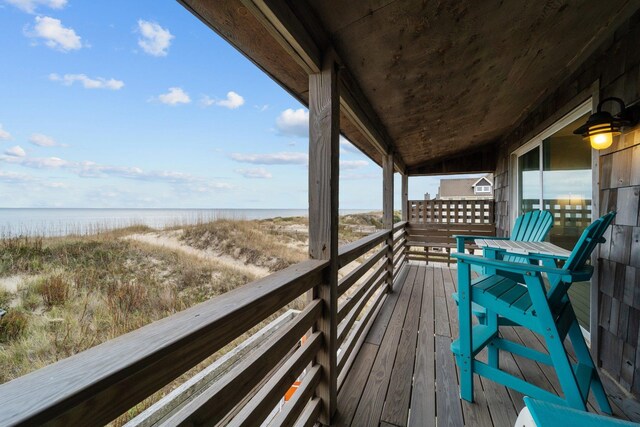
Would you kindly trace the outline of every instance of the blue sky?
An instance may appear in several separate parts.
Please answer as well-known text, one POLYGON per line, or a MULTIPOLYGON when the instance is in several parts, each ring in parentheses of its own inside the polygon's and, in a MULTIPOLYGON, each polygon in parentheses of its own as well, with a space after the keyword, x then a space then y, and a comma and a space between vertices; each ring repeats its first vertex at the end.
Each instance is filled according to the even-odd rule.
MULTIPOLYGON (((0 0, 0 51, 4 59, 0 71, 0 207, 66 207, 305 208, 307 204, 307 110, 176 1, 150 0, 96 2, 75 0, 0 0)), ((341 151, 340 206, 347 209, 381 208, 381 169, 344 140, 341 151)), ((410 198, 421 198, 425 191, 437 192, 437 177, 411 179, 410 198)))

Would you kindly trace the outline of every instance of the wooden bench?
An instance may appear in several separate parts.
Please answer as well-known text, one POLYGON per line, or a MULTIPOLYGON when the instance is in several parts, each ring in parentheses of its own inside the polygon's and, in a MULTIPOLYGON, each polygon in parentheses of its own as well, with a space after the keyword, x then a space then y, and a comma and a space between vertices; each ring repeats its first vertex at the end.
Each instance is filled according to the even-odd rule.
MULTIPOLYGON (((417 260, 429 262, 446 262, 448 266, 454 261, 451 257, 451 249, 456 249, 456 239, 452 236, 461 234, 483 236, 495 236, 495 224, 468 223, 409 223, 407 230, 407 255, 409 260, 417 260)), ((465 249, 471 253, 478 248, 472 241, 465 243, 465 249)))

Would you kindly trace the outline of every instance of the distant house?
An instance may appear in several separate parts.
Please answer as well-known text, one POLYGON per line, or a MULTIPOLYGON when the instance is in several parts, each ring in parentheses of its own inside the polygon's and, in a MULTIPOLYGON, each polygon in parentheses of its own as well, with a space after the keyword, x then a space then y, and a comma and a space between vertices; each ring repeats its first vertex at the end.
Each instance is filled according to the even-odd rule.
POLYGON ((470 200, 493 199, 493 177, 491 173, 482 177, 478 178, 445 179, 441 179, 438 193, 435 199, 448 200, 457 199, 470 200))

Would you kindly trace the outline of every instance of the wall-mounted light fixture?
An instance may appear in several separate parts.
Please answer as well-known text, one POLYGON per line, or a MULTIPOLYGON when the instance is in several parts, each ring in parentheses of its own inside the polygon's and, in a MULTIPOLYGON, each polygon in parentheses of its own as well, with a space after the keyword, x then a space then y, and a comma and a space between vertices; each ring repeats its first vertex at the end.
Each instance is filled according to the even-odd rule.
POLYGON ((635 126, 640 121, 640 106, 636 105, 627 107, 621 99, 616 97, 610 97, 604 99, 598 103, 596 112, 590 116, 585 124, 574 131, 573 134, 581 134, 585 140, 589 140, 593 148, 600 150, 605 149, 611 146, 613 141, 614 136, 620 135, 622 126, 635 126), (609 100, 618 103, 620 107, 620 112, 615 116, 606 111, 602 111, 602 105, 609 100))

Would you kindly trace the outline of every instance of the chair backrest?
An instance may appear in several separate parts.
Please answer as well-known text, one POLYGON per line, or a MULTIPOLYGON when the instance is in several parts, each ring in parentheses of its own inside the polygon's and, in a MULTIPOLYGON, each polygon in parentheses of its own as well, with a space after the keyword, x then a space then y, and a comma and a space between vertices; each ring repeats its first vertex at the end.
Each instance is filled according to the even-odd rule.
POLYGON ((550 211, 542 210, 534 210, 525 213, 517 218, 513 227, 510 239, 514 241, 536 242, 543 241, 546 237, 553 224, 553 216, 550 211))
POLYGON ((564 268, 568 270, 573 271, 581 269, 589 259, 591 254, 597 245, 604 242, 603 236, 606 230, 616 216, 616 212, 612 211, 599 218, 586 228, 579 239, 566 262, 564 268))
MULTIPOLYGON (((533 210, 520 215, 516 220, 509 239, 513 241, 536 242, 543 241, 546 237, 553 224, 553 216, 549 211, 541 210, 533 210)), ((503 259, 509 262, 529 263, 528 259, 524 257, 513 255, 505 255, 503 259)))

